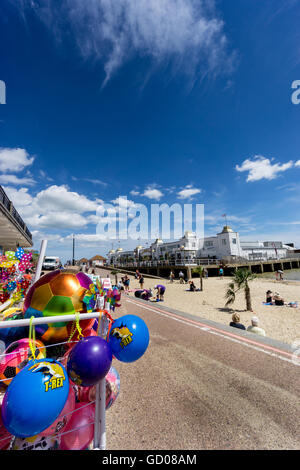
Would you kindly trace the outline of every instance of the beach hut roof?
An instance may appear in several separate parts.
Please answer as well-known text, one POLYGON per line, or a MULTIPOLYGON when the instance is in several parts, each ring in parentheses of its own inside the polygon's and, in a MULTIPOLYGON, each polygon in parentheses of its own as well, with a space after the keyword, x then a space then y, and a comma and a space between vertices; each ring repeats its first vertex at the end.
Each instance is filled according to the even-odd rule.
POLYGON ((90 259, 90 261, 99 260, 106 260, 106 258, 105 258, 100 255, 96 255, 90 259))

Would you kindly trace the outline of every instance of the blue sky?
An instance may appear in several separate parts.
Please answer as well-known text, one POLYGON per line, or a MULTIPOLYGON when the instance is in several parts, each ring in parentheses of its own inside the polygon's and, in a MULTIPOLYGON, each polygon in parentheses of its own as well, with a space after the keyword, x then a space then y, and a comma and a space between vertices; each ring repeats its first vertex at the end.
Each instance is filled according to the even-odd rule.
MULTIPOLYGON (((298 1, 225 0, 221 1, 203 0, 121 0, 114 2, 107 0, 21 0, 2 0, 1 5, 0 28, 1 57, 0 78, 6 85, 6 105, 0 105, 0 181, 34 235, 35 248, 43 237, 49 239, 48 252, 69 259, 72 253, 72 233, 76 234, 76 257, 107 253, 112 241, 102 241, 96 236, 97 208, 104 202, 113 204, 119 196, 127 196, 130 205, 158 203, 200 203, 205 205, 205 235, 213 235, 222 228, 225 212, 231 226, 245 239, 279 240, 296 243, 300 248, 300 161, 299 138, 300 106, 292 103, 292 83, 300 78, 300 6, 298 1)), ((134 247, 137 241, 129 240, 123 247, 134 247)))

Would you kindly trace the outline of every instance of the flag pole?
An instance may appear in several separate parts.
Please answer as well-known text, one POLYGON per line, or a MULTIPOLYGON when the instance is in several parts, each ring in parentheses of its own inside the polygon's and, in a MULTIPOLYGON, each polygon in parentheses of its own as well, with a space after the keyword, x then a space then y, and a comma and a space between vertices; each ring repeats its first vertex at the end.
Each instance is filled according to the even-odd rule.
POLYGON ((40 249, 38 261, 36 269, 35 277, 34 278, 34 282, 36 282, 40 277, 43 262, 46 250, 47 244, 47 240, 42 240, 40 249))

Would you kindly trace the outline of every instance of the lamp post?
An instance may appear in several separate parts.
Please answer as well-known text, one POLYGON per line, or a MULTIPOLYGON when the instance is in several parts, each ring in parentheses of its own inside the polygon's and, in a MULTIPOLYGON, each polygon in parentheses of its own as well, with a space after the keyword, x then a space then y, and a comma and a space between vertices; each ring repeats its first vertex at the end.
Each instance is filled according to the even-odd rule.
POLYGON ((74 267, 75 263, 75 238, 73 233, 72 238, 72 264, 74 267))

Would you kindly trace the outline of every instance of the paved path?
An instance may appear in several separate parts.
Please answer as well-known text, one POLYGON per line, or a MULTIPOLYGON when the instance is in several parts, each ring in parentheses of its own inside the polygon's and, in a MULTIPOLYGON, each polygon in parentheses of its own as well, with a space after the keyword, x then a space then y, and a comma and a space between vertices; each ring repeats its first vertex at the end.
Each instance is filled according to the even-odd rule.
POLYGON ((172 313, 157 303, 141 302, 123 295, 122 307, 112 316, 116 318, 127 313, 138 315, 146 321, 150 332, 150 344, 144 356, 134 363, 126 364, 115 360, 114 365, 119 371, 121 379, 121 392, 115 404, 107 413, 107 449, 171 449, 300 449, 299 419, 300 413, 300 384, 299 377, 300 367, 294 364, 288 348, 249 333, 239 332, 227 327, 176 312, 172 313))

